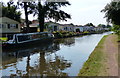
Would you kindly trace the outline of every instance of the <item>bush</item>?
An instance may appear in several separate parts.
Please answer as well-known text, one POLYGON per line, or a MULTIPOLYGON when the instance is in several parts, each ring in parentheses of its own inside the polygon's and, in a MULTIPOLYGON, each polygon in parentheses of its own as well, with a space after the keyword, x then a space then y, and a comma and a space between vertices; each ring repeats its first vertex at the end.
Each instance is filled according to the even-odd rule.
POLYGON ((4 37, 1 37, 0 39, 0 43, 7 42, 8 38, 4 37))
POLYGON ((113 29, 112 29, 116 34, 120 35, 120 25, 113 25, 113 29))
POLYGON ((120 25, 113 25, 113 29, 112 29, 118 36, 118 41, 120 41, 120 25))
POLYGON ((54 34, 56 38, 68 37, 76 35, 76 33, 74 32, 62 31, 54 31, 53 34, 54 34))
POLYGON ((88 32, 88 31, 84 31, 85 34, 90 32, 88 32))
POLYGON ((9 39, 5 37, 1 37, 0 40, 3 41, 7 41, 9 39))
POLYGON ((62 33, 58 32, 58 35, 61 39, 63 37, 62 33))
POLYGON ((69 36, 73 36, 74 34, 74 32, 69 32, 69 36))
POLYGON ((62 38, 63 37, 62 33, 58 31, 54 31, 53 33, 56 38, 62 38))

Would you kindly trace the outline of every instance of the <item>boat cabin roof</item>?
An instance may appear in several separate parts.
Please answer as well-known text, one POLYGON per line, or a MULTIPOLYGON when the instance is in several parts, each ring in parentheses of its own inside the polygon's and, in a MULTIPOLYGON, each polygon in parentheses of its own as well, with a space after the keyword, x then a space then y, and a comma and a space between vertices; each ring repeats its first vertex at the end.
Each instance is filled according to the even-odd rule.
POLYGON ((48 34, 48 32, 38 32, 34 33, 26 33, 14 34, 17 35, 30 35, 41 34, 48 34))

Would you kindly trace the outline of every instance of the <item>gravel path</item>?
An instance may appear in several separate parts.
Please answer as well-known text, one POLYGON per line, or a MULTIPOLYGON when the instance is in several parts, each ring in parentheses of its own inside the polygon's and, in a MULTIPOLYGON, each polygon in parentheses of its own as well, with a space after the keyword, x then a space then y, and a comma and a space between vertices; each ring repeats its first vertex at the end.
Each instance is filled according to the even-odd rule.
POLYGON ((109 35, 106 39, 104 45, 104 50, 106 51, 104 51, 107 56, 106 61, 107 59, 106 65, 107 63, 107 71, 109 76, 118 76, 118 44, 116 40, 118 40, 116 38, 118 37, 115 35, 109 35))

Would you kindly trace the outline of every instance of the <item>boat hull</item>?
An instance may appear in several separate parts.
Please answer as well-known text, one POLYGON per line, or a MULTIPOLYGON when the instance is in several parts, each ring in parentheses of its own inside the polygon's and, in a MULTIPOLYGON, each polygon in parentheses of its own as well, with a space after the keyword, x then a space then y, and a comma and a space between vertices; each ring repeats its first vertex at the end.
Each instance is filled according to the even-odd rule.
POLYGON ((51 42, 52 40, 53 42, 53 38, 52 37, 48 37, 48 38, 41 39, 27 42, 22 43, 8 44, 9 43, 2 44, 2 49, 4 50, 7 49, 5 50, 9 49, 12 49, 23 48, 35 45, 38 45, 51 42))

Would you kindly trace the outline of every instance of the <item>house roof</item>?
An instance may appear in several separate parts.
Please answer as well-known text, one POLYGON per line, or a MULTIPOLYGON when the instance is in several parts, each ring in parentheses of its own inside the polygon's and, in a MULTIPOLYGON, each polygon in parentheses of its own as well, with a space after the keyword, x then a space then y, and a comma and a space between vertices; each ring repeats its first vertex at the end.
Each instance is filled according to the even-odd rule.
POLYGON ((20 23, 16 21, 7 17, 0 17, 0 23, 9 24, 18 24, 20 23))

